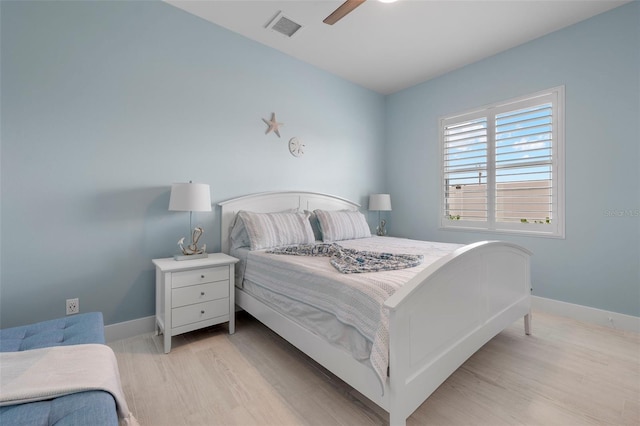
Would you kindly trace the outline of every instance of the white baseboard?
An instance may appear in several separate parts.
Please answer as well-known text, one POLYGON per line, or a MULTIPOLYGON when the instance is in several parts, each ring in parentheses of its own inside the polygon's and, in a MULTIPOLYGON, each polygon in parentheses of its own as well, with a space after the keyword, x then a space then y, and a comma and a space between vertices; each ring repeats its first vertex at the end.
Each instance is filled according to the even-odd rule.
MULTIPOLYGON (((536 296, 532 296, 532 308, 541 311, 556 315, 571 318, 580 321, 615 329, 640 333, 640 317, 632 316, 574 304, 536 296)), ((105 326, 105 337, 107 342, 109 342, 155 331, 155 316, 150 316, 133 320, 105 326)))
POLYGON ((555 300, 536 296, 532 296, 532 308, 545 312, 574 319, 580 321, 598 325, 614 329, 640 333, 640 317, 631 316, 619 313, 611 312, 599 309, 555 300))
POLYGON ((105 338, 107 342, 118 340, 135 336, 146 333, 155 331, 155 316, 151 316, 118 323, 105 326, 105 338))

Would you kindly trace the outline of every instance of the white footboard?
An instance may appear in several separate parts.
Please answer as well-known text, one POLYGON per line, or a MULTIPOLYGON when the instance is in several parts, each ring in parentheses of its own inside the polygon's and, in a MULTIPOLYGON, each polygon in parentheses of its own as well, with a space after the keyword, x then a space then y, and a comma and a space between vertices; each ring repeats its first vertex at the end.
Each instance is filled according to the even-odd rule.
POLYGON ((489 340, 519 318, 526 316, 526 325, 528 329, 530 305, 530 252, 516 245, 503 242, 478 242, 464 247, 428 267, 386 301, 386 305, 390 310, 389 334, 390 338, 389 407, 391 425, 405 424, 406 418, 443 382, 466 360, 489 340))

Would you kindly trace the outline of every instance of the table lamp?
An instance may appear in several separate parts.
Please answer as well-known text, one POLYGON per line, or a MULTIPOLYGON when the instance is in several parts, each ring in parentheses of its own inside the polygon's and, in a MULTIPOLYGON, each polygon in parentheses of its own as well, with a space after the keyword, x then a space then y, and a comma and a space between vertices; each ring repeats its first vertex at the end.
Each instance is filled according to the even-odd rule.
POLYGON ((385 228, 386 222, 385 220, 380 220, 380 211, 392 211, 391 205, 390 194, 371 194, 369 198, 369 211, 378 211, 378 220, 379 224, 376 230, 378 236, 383 236, 387 234, 387 232, 385 228))
POLYGON ((193 211, 212 211, 211 207, 210 188, 208 184, 192 183, 191 181, 188 183, 176 183, 172 184, 169 204, 169 211, 190 211, 190 219, 189 232, 191 235, 191 244, 184 246, 184 237, 177 242, 183 254, 174 256, 174 260, 187 260, 207 257, 206 248, 206 244, 199 248, 197 244, 204 231, 202 227, 193 228, 192 221, 193 211))

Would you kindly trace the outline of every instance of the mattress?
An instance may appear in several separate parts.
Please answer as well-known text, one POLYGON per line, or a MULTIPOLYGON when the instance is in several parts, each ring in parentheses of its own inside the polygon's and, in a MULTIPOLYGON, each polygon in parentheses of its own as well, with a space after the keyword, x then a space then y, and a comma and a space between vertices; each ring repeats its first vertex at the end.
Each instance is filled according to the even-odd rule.
POLYGON ((234 252, 242 261, 239 268, 243 277, 242 288, 247 292, 329 342, 347 351, 357 360, 374 368, 379 376, 386 374, 386 365, 388 354, 388 317, 382 307, 383 302, 398 289, 421 271, 439 259, 453 252, 463 245, 420 241, 399 238, 375 237, 337 242, 343 247, 359 250, 424 255, 424 261, 421 265, 406 269, 355 274, 340 274, 330 263, 327 257, 310 257, 269 254, 265 250, 234 252), (371 293, 373 300, 360 300, 361 293, 371 293), (341 304, 343 311, 335 311, 334 307, 341 304), (374 356, 375 352, 385 360, 379 360, 374 356), (334 292, 340 296, 327 297, 334 292))
MULTIPOLYGON (((64 396, 50 400, 0 407, 0 425, 45 425, 118 425, 118 420, 115 401, 111 394, 103 391, 90 391, 64 396)), ((17 327, 0 330, 0 352, 13 352, 48 347, 92 343, 105 344, 103 317, 100 312, 93 312, 17 327)))

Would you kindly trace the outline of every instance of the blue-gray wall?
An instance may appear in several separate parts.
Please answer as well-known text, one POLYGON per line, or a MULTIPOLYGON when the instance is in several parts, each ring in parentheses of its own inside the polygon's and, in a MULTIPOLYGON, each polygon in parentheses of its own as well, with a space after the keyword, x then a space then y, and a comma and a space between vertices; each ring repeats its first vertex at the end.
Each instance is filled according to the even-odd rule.
MULTIPOLYGON (((150 259, 175 254, 176 240, 187 232, 188 214, 167 211, 170 183, 190 180, 211 184, 213 203, 248 193, 273 190, 302 189, 331 193, 359 201, 365 207, 370 192, 391 191, 394 211, 387 215, 394 235, 462 242, 498 237, 516 241, 534 251, 534 286, 536 295, 639 316, 640 219, 632 217, 605 217, 605 210, 640 209, 639 140, 640 11, 636 2, 434 80, 387 97, 352 84, 161 2, 0 2, 1 90, 0 328, 63 316, 65 299, 79 296, 81 311, 101 310, 108 324, 154 315, 154 273, 150 259), (567 239, 558 240, 438 231, 438 175, 437 119, 442 115, 562 84, 567 85, 567 239), (307 145, 307 155, 297 160, 288 153, 287 140, 298 135, 307 145), (282 138, 263 134, 272 111, 282 123, 282 138)), ((196 221, 205 226, 205 243, 219 250, 219 211, 195 214, 196 221)))
POLYGON ((634 2, 482 61, 389 96, 387 100, 387 188, 394 198, 390 226, 396 234, 424 239, 466 243, 483 239, 505 239, 521 244, 534 252, 532 271, 534 295, 636 316, 640 316, 640 150, 640 3, 634 2), (438 117, 560 85, 566 86, 566 240, 439 230, 440 165, 439 160, 438 117))
MULTIPOLYGON (((190 180, 211 184, 213 203, 249 193, 274 190, 303 189, 330 193, 365 203, 367 194, 383 189, 382 161, 386 98, 161 2, 1 2, 1 238, 0 327, 64 316, 65 299, 79 296, 81 312, 101 310, 108 324, 154 315, 155 311, 154 269, 150 259, 177 254, 176 240, 188 233, 189 213, 167 212, 170 183, 190 180), (306 156, 295 159, 288 151, 288 140, 297 135, 306 145, 306 156), (262 118, 270 118, 272 111, 282 123, 280 139, 273 133, 266 135, 262 118)), ((205 228, 204 242, 214 251, 220 248, 219 211, 193 214, 205 228)))

